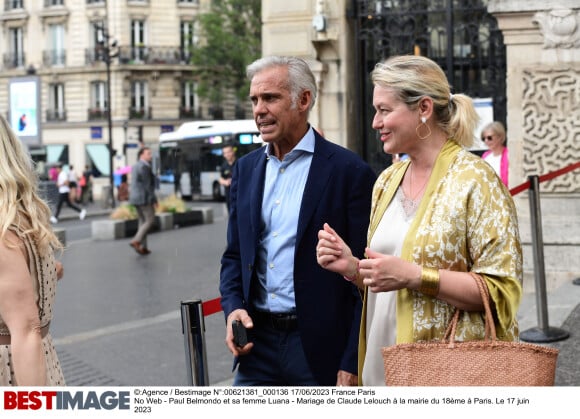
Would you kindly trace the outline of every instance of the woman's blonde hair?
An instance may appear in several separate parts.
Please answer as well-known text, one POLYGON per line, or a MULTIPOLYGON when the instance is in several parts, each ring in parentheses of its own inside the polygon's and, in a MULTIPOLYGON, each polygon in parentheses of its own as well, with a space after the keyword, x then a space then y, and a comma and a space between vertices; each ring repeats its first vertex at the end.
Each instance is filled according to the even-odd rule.
POLYGON ((10 127, 4 117, 0 116, 0 239, 11 246, 16 244, 6 241, 8 229, 14 226, 33 241, 41 253, 54 249, 61 249, 62 245, 50 226, 49 218, 51 213, 49 207, 38 195, 38 180, 37 175, 33 168, 33 163, 29 155, 25 150, 23 144, 10 127))
POLYGON ((468 96, 463 94, 451 94, 450 86, 444 72, 434 61, 422 56, 404 55, 406 56, 395 56, 377 64, 371 74, 372 84, 391 89, 398 98, 411 109, 415 109, 422 98, 428 96, 433 100, 435 120, 437 124, 445 133, 459 144, 465 147, 473 145, 475 132, 479 118, 475 110, 472 99, 468 96))

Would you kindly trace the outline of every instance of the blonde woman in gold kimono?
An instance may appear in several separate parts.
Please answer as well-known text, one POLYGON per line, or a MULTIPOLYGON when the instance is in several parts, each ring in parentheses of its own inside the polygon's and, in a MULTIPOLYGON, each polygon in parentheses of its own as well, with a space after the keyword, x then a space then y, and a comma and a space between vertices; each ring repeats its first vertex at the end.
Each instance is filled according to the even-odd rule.
POLYGON ((489 165, 465 149, 472 144, 478 118, 470 98, 462 94, 452 94, 444 73, 436 63, 421 56, 398 56, 378 64, 371 75, 374 84, 373 105, 375 112, 372 126, 379 133, 385 154, 406 153, 410 158, 394 164, 381 173, 374 187, 366 259, 360 260, 353 256, 348 246, 328 224, 319 233, 317 260, 322 267, 341 274, 360 288, 364 300, 359 349, 359 385, 384 385, 384 372, 380 348, 398 343, 438 340, 442 338, 447 324, 456 307, 464 311, 457 330, 456 340, 476 340, 484 338, 483 305, 476 283, 468 272, 473 271, 483 276, 489 289, 499 339, 510 341, 518 340, 517 313, 522 291, 522 254, 515 207, 510 194, 489 165))
POLYGON ((56 261, 54 251, 62 247, 50 225, 50 209, 38 195, 36 177, 30 158, 4 118, 0 116, 0 386, 52 386, 65 385, 61 367, 49 331, 57 281, 62 274, 61 265, 56 261))

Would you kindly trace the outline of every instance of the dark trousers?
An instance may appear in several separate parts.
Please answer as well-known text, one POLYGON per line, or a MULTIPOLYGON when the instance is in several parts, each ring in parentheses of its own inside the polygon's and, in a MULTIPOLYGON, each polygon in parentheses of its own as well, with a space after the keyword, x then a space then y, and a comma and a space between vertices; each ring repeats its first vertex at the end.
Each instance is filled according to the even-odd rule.
POLYGON ((80 213, 81 212, 81 208, 75 205, 70 201, 70 197, 69 192, 65 192, 67 193, 60 193, 59 195, 59 199, 55 215, 56 219, 59 216, 63 203, 66 203, 68 207, 80 213))
POLYGON ((298 330, 288 331, 279 331, 266 324, 257 324, 254 320, 254 328, 248 330, 248 339, 255 344, 249 355, 239 357, 238 371, 234 380, 233 386, 319 386, 312 374, 304 353, 300 335, 298 330))

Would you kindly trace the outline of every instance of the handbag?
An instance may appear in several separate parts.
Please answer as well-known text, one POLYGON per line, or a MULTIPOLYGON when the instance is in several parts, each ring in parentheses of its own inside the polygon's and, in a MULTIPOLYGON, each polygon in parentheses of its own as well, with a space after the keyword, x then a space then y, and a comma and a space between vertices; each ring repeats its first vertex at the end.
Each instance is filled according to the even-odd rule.
POLYGON ((456 310, 442 340, 433 342, 399 344, 381 348, 385 373, 385 381, 387 386, 554 386, 558 349, 535 344, 516 342, 497 341, 495 326, 489 302, 489 291, 484 279, 479 275, 471 273, 476 281, 483 300, 485 312, 485 340, 455 342, 455 333, 459 318, 460 309, 456 310))

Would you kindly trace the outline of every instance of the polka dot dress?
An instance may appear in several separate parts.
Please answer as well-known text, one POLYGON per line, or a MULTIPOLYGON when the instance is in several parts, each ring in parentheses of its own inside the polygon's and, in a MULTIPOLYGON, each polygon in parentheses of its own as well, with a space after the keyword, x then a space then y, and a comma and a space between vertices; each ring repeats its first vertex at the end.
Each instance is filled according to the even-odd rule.
MULTIPOLYGON (((28 240, 24 239, 30 259, 29 262, 29 268, 34 281, 33 285, 37 299, 37 303, 39 310, 40 324, 43 326, 49 323, 52 318, 52 310, 55 297, 57 280, 56 265, 56 261, 52 252, 47 255, 40 256, 35 248, 28 240)), ((65 382, 58 357, 49 332, 42 340, 43 349, 46 362, 46 382, 48 386, 64 386, 65 382)), ((0 345, 0 386, 13 386, 17 385, 14 375, 11 350, 10 345, 0 345)), ((2 318, 0 318, 0 335, 7 335, 9 332, 2 318)))

